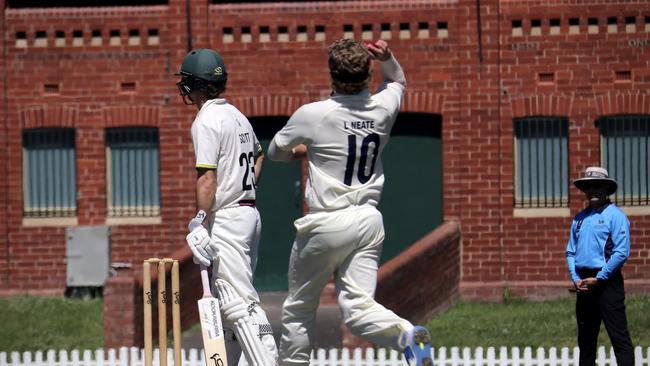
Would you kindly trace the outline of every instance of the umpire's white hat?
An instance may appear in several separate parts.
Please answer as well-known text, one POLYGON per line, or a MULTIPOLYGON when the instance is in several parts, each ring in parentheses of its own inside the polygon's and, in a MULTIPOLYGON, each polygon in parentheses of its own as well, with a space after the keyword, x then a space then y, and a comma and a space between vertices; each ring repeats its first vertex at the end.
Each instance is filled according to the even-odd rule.
POLYGON ((573 184, 579 189, 583 191, 589 187, 593 183, 598 183, 607 186, 607 195, 613 194, 617 189, 617 183, 613 178, 609 178, 608 171, 601 167, 588 167, 584 172, 584 177, 574 180, 573 184))

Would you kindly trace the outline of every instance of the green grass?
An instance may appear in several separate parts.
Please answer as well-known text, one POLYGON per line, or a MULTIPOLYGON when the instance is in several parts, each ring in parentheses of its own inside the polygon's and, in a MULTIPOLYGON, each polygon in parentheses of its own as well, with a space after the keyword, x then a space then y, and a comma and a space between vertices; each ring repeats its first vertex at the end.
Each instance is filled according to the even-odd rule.
POLYGON ((58 350, 63 349, 95 349, 103 347, 103 310, 101 300, 87 300, 71 299, 60 297, 46 297, 18 296, 16 297, 0 298, 0 351, 30 351, 54 349, 58 350))
MULTIPOLYGON (((575 297, 542 302, 533 302, 510 299, 501 304, 492 304, 460 301, 453 304, 447 312, 432 319, 426 326, 430 329, 434 347, 446 346, 473 347, 505 346, 510 347, 556 347, 567 346, 572 347, 577 345, 577 328, 575 318, 575 297)), ((629 296, 626 300, 626 311, 633 344, 646 347, 650 346, 650 296, 629 296)), ((601 327, 599 344, 607 347, 611 345, 605 329, 601 327)))
MULTIPOLYGON (((576 328, 574 310, 574 297, 546 302, 532 302, 510 299, 501 304, 492 304, 460 301, 452 305, 449 311, 432 319, 427 325, 431 331, 433 347, 448 346, 471 347, 484 346, 529 347, 576 346, 576 328)), ((103 347, 103 312, 101 300, 81 300, 58 297, 41 297, 21 296, 0 299, 0 351, 29 351, 55 349, 94 349, 103 347)), ((634 345, 650 347, 650 295, 629 297, 626 301, 628 321, 634 345)), ((610 342, 603 328, 600 335, 600 344, 609 347, 610 342)))

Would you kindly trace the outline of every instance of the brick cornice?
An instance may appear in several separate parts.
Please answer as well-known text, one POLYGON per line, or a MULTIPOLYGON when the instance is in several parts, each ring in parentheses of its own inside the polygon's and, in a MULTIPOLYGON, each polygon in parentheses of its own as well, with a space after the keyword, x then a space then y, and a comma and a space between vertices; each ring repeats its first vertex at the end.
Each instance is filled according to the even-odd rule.
POLYGON ((250 14, 254 12, 259 13, 296 13, 336 11, 384 11, 388 7, 395 10, 432 9, 436 9, 455 6, 459 0, 439 0, 435 1, 427 0, 411 0, 407 2, 398 2, 391 0, 361 0, 359 1, 348 1, 344 3, 339 3, 330 1, 308 2, 273 3, 229 4, 211 4, 210 9, 211 13, 221 13, 225 12, 250 14))
MULTIPOLYGON (((228 98, 229 102, 240 110, 245 115, 249 117, 268 116, 290 116, 302 105, 324 99, 310 96, 276 95, 258 96, 235 96, 228 98)), ((402 112, 413 112, 443 114, 444 110, 444 106, 445 96, 431 92, 421 91, 406 91, 401 109, 402 112)))
POLYGON ((160 126, 160 107, 145 105, 133 105, 131 106, 119 106, 105 107, 103 110, 103 127, 134 126, 160 126))
POLYGON ((601 116, 621 114, 650 114, 650 94, 639 92, 630 92, 624 93, 613 91, 601 95, 595 98, 595 107, 597 115, 601 116))
POLYGON ((511 98, 512 117, 541 116, 571 116, 574 102, 574 96, 554 95, 535 94, 527 96, 511 98))
POLYGON ((56 127, 75 127, 79 120, 79 111, 77 107, 57 106, 44 105, 42 106, 34 106, 25 108, 20 111, 21 128, 56 127))
POLYGON ((298 108, 304 104, 317 101, 307 96, 277 95, 269 95, 259 96, 235 96, 227 100, 245 115, 249 117, 270 116, 291 116, 298 108))
POLYGON ((424 91, 410 91, 406 90, 401 108, 401 112, 418 112, 423 113, 444 114, 444 108, 445 96, 437 93, 424 91))

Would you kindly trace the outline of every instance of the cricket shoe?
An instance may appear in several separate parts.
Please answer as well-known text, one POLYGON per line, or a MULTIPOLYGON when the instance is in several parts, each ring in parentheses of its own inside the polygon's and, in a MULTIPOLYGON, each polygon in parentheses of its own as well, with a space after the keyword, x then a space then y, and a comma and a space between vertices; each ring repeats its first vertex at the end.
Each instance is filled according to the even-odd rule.
POLYGON ((427 329, 421 326, 415 326, 411 331, 404 334, 403 337, 405 337, 404 342, 399 342, 405 345, 404 354, 406 360, 409 366, 433 366, 433 361, 431 357, 431 352, 430 335, 427 329))

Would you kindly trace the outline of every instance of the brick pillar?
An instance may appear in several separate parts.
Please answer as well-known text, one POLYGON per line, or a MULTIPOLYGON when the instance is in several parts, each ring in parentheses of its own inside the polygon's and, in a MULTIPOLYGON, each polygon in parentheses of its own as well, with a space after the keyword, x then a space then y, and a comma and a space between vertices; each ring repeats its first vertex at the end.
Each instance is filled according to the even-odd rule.
MULTIPOLYGON (((4 37, 1 51, 0 52, 0 112, 0 151, 0 176, 6 177, 8 173, 8 143, 7 141, 8 131, 6 89, 5 81, 6 67, 6 48, 4 44, 6 37, 4 37)), ((9 287, 9 273, 10 267, 8 263, 9 259, 8 224, 9 210, 5 209, 0 212, 0 268, 0 290, 5 289, 9 287)), ((0 206, 8 208, 8 183, 7 179, 0 181, 0 206)), ((5 17, 4 10, 0 18, 0 30, 1 34, 6 34, 5 17)), ((5 10, 5 0, 0 0, 0 9, 5 10)))
POLYGON ((136 279, 132 270, 121 270, 116 277, 109 278, 106 283, 104 289, 104 348, 117 348, 123 346, 132 346, 143 347, 142 318, 142 298, 141 289, 136 279))

